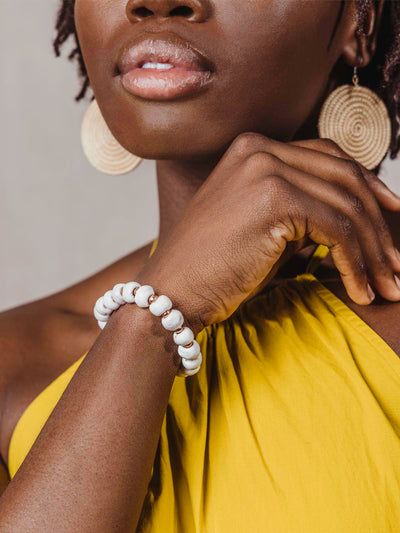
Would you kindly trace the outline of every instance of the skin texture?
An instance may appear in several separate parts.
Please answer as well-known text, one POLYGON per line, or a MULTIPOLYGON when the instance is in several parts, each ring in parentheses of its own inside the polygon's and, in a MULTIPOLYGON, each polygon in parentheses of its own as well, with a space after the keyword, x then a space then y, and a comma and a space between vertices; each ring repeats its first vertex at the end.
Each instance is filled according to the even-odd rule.
MULTIPOLYGON (((75 10, 77 27, 85 62, 95 95, 108 124, 120 143, 133 153, 151 159, 200 159, 207 163, 210 158, 221 156, 233 139, 241 132, 255 131, 280 140, 291 140, 326 91, 330 71, 343 53, 343 44, 353 27, 342 25, 337 29, 334 40, 330 43, 340 9, 340 2, 289 1, 277 2, 262 0, 252 0, 250 4, 231 0, 210 1, 209 15, 199 23, 188 23, 178 17, 165 18, 161 21, 159 16, 150 17, 140 22, 130 21, 126 15, 126 1, 77 0, 75 10), (121 47, 142 33, 174 32, 185 38, 212 60, 215 66, 214 84, 200 97, 164 103, 157 105, 130 97, 122 88, 118 77, 114 75, 116 59, 121 47), (253 90, 249 98, 249 86, 253 90)), ((137 2, 137 6, 146 5, 157 14, 157 2, 137 2)), ((355 51, 347 50, 348 61, 354 59, 355 51)))
MULTIPOLYGON (((400 295, 392 273, 400 270, 400 263, 392 244, 399 245, 398 227, 400 203, 374 175, 358 165, 331 142, 316 139, 316 118, 323 98, 336 84, 347 81, 359 53, 365 66, 371 58, 380 15, 371 8, 368 44, 355 38, 354 2, 239 0, 145 0, 141 1, 77 0, 75 21, 93 90, 107 122, 120 143, 137 155, 157 160, 160 212, 159 246, 148 261, 149 245, 131 254, 88 279, 55 295, 2 314, 0 328, 3 357, 0 390, 2 401, 0 444, 3 458, 7 457, 9 438, 23 406, 85 350, 91 348, 21 468, 0 499, 0 531, 134 531, 140 515, 162 421, 177 365, 172 339, 147 312, 128 305, 114 314, 101 334, 91 314, 94 300, 121 279, 135 279, 171 296, 195 331, 227 317, 243 302, 281 277, 290 276, 318 241, 331 246, 331 256, 324 264, 327 283, 379 331, 398 318, 400 295), (141 33, 168 35, 174 32, 200 48, 215 64, 215 82, 200 95, 161 103, 132 97, 122 89, 114 68, 120 49, 141 33), (384 304, 368 306, 367 276, 384 304), (180 4, 193 9, 193 18, 167 16, 180 4), (133 10, 145 7, 154 14, 140 21, 133 10)), ((394 347, 400 341, 387 335, 394 347)))
MULTIPOLYGON (((159 249, 166 240, 198 188, 211 174, 224 175, 224 166, 219 163, 233 141, 244 132, 252 132, 283 143, 317 137, 316 120, 320 106, 327 94, 340 83, 348 82, 349 66, 368 64, 374 51, 383 2, 376 11, 371 8, 367 39, 356 38, 356 11, 354 2, 280 2, 252 1, 250 10, 247 3, 226 1, 190 1, 185 4, 190 12, 185 16, 172 14, 181 3, 134 0, 117 2, 77 0, 75 11, 77 29, 83 55, 96 99, 113 134, 125 148, 142 157, 156 159, 161 211, 159 249), (214 79, 204 92, 193 97, 157 102, 132 96, 123 89, 116 65, 121 52, 142 34, 166 37, 175 34, 187 39, 207 56, 213 66, 214 79), (268 18, 268 32, 264 24, 268 18), (143 17, 143 8, 149 16, 143 17)), ((377 208, 372 199, 364 205, 345 191, 331 189, 331 200, 357 221, 364 233, 362 251, 353 243, 347 254, 357 255, 363 269, 369 267, 371 280, 384 298, 395 301, 400 298, 391 269, 400 271, 400 264, 387 228, 376 235, 373 227, 382 228, 383 221, 374 216, 368 233, 366 215, 377 208)), ((319 194, 309 182, 311 173, 324 180, 336 173, 336 183, 356 195, 363 184, 350 177, 357 173, 366 178, 366 171, 338 165, 330 176, 324 174, 325 159, 316 160, 315 153, 302 151, 307 162, 299 162, 300 155, 291 159, 288 164, 307 172, 308 176, 292 169, 260 164, 249 171, 267 175, 276 170, 292 177, 290 181, 323 200, 328 193, 322 184, 319 194)), ((370 300, 362 293, 361 285, 366 285, 366 273, 351 273, 337 254, 333 254, 339 261, 337 266, 349 294, 356 303, 367 304, 370 300)), ((225 293, 230 282, 222 277, 219 288, 214 285, 209 295, 205 289, 207 274, 190 267, 191 274, 210 300, 218 289, 225 293)), ((247 138, 239 165, 257 149, 268 152, 269 148, 255 137, 254 143, 247 138)), ((181 250, 174 259, 168 245, 163 252, 169 259, 164 270, 189 262, 181 250)), ((194 240, 199 241, 200 236, 192 212, 180 231, 188 235, 192 226, 194 240)), ((256 287, 253 279, 227 311, 225 317, 256 287)), ((205 308, 206 318, 198 317, 204 325, 225 316, 205 308)), ((208 186, 202 208, 207 214, 207 205, 215 200, 216 190, 208 186)), ((337 151, 337 147, 314 143, 314 149, 345 157, 337 151)), ((187 249, 182 243, 186 237, 175 231, 175 248, 187 249)), ((397 209, 399 204, 380 202, 382 208, 397 209)), ((270 269, 260 258, 260 269, 266 275, 270 269)), ((278 201, 275 205, 279 213, 288 209, 278 201)), ((241 197, 240 193, 232 200, 232 210, 241 197)), ((283 246, 273 260, 277 262, 284 250, 283 246)), ((157 268, 163 268, 163 261, 158 257, 157 268)), ((248 184, 242 175, 242 188, 248 184)), ((281 144, 279 152, 288 150, 281 144)), ((224 260, 231 260, 227 251, 224 260)), ((198 301, 200 308, 207 304, 198 301)))

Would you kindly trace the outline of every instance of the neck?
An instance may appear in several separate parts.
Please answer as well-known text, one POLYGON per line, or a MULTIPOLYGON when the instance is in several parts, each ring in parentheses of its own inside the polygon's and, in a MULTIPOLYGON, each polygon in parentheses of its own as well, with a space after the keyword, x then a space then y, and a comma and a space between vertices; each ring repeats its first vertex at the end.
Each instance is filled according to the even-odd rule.
POLYGON ((217 164, 219 159, 200 161, 157 160, 156 164, 159 203, 159 215, 160 219, 159 226, 158 242, 160 243, 164 240, 180 219, 184 211, 197 191, 205 181, 217 164))

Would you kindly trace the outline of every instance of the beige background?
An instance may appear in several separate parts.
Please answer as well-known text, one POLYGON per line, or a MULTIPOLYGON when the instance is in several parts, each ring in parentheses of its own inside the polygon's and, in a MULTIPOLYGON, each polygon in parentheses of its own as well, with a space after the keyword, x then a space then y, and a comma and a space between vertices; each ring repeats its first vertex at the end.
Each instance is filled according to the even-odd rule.
MULTIPOLYGON (((155 237, 158 229, 158 206, 154 162, 144 161, 132 175, 121 177, 110 177, 100 174, 89 166, 82 153, 79 136, 81 119, 88 103, 75 104, 73 97, 78 89, 75 68, 64 59, 55 59, 51 47, 57 0, 0 0, 0 240, 0 310, 44 296, 63 288, 91 274, 155 237), (136 198, 140 190, 140 201, 136 198)), ((380 176, 400 194, 400 162, 388 161, 380 176)))

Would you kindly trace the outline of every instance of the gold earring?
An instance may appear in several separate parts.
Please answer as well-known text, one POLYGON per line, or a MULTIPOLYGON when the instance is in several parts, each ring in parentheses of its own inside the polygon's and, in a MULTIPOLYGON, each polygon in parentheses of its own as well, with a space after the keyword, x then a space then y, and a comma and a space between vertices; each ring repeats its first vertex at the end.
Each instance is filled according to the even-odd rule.
POLYGON ((391 137, 391 123, 386 105, 375 92, 364 86, 360 86, 356 67, 354 67, 352 80, 354 85, 345 84, 338 87, 329 95, 322 106, 318 121, 318 132, 320 138, 329 138, 333 140, 347 153, 367 169, 373 169, 381 162, 389 149, 391 137))
POLYGON ((83 150, 88 160, 97 170, 110 175, 120 175, 128 173, 135 169, 143 159, 132 154, 120 145, 109 129, 102 115, 96 100, 93 100, 89 106, 84 116, 81 131, 81 139, 83 150))

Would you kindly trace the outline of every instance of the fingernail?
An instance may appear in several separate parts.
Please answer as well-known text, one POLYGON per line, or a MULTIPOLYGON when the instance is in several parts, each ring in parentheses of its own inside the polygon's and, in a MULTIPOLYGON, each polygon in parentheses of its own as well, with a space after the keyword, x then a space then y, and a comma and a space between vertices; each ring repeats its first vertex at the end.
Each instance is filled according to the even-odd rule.
POLYGON ((394 278, 396 283, 399 289, 400 289, 400 279, 395 273, 394 278))
MULTIPOLYGON (((375 299, 375 295, 376 296, 369 283, 367 283, 367 289, 368 295, 371 301, 373 301, 375 299)), ((400 284, 400 279, 399 282, 400 284)))

